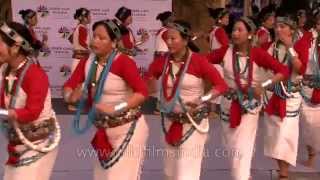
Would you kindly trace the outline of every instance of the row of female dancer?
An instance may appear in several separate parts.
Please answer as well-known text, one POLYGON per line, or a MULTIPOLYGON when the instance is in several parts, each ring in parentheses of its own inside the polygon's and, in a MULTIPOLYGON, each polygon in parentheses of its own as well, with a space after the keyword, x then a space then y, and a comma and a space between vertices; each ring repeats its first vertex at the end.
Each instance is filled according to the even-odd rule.
MULTIPOLYGON (((164 172, 166 180, 195 180, 200 179, 203 150, 208 137, 209 125, 209 102, 220 96, 222 137, 226 149, 232 151, 236 150, 238 155, 227 159, 230 161, 232 180, 247 180, 252 179, 250 172, 259 117, 263 109, 266 128, 264 149, 265 155, 277 161, 279 168, 279 180, 288 180, 289 165, 296 166, 299 128, 299 120, 301 116, 306 124, 309 158, 305 165, 312 165, 320 142, 317 133, 319 126, 316 118, 319 111, 320 94, 319 87, 319 49, 320 15, 316 15, 316 22, 310 31, 305 30, 300 38, 295 39, 298 24, 289 16, 275 16, 274 12, 264 12, 261 26, 258 30, 252 20, 247 17, 241 17, 235 21, 230 39, 222 27, 228 23, 229 12, 222 8, 210 11, 215 23, 209 36, 212 50, 203 56, 197 52, 190 24, 181 20, 173 20, 172 12, 163 12, 157 17, 163 24, 156 37, 156 52, 145 79, 141 79, 132 54, 127 55, 117 48, 126 35, 121 28, 121 24, 132 20, 131 9, 123 7, 118 11, 114 20, 109 19, 96 22, 92 25, 93 36, 90 43, 91 51, 87 56, 81 57, 74 71, 63 87, 64 101, 71 104, 78 103, 73 126, 77 133, 85 133, 94 124, 96 131, 91 143, 98 156, 94 163, 94 179, 99 180, 108 179, 127 180, 140 178, 145 146, 149 132, 146 120, 140 109, 140 105, 147 99, 148 95, 159 89, 160 99, 161 125, 164 135, 166 152, 171 156, 164 156, 164 172), (274 28, 277 40, 272 41, 268 28, 274 28), (84 127, 80 121, 80 115, 84 111, 87 115, 84 127), (195 147, 199 153, 195 156, 179 156, 183 154, 192 154, 195 147), (222 74, 211 64, 220 64, 222 74), (212 84, 211 89, 205 91, 205 86, 208 82, 212 84), (160 80, 160 87, 156 88, 156 79, 160 80)), ((26 26, 15 22, 2 23, 0 26, 0 49, 1 73, 0 103, 1 127, 8 140, 8 150, 9 157, 4 169, 4 180, 38 179, 45 180, 49 179, 57 156, 58 146, 61 136, 61 129, 52 106, 48 78, 42 68, 33 61, 33 54, 36 49, 33 35, 26 26)), ((84 7, 79 10, 81 23, 89 13, 84 7)), ((299 18, 303 17, 305 12, 299 10, 299 18)))

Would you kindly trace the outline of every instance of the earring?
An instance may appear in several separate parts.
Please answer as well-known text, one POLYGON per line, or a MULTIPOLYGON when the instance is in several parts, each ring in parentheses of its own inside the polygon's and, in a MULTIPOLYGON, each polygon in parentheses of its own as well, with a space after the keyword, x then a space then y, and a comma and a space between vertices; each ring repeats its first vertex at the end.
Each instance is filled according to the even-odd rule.
POLYGON ((252 38, 251 34, 250 36, 249 34, 248 39, 251 40, 252 38))

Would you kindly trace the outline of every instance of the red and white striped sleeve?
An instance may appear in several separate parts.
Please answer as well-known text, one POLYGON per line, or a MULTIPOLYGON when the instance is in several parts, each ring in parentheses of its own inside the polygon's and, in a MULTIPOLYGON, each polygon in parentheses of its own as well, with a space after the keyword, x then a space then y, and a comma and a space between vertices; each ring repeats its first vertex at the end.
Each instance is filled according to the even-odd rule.
POLYGON ((63 87, 65 88, 69 87, 69 88, 73 89, 77 88, 79 84, 83 83, 85 80, 85 72, 86 62, 87 64, 88 60, 80 60, 80 61, 76 68, 68 80, 65 82, 63 87))
POLYGON ((45 100, 47 96, 49 89, 49 82, 48 77, 44 71, 39 67, 35 64, 34 64, 29 67, 29 68, 26 73, 23 81, 21 85, 21 87, 26 94, 26 98, 25 107, 21 108, 18 108, 14 109, 17 115, 17 118, 18 122, 23 123, 27 123, 35 120, 38 118, 44 107, 45 100))
POLYGON ((132 88, 135 93, 139 93, 146 97, 148 96, 147 86, 145 82, 142 78, 139 73, 139 71, 134 60, 127 56, 128 55, 121 54, 116 61, 113 62, 112 66, 110 71, 115 74, 123 78, 124 81, 132 88))
POLYGON ((229 42, 229 39, 225 31, 221 26, 220 28, 218 28, 215 32, 215 34, 216 38, 221 45, 222 46, 228 46, 229 42))
POLYGON ((203 79, 209 81, 214 87, 214 89, 220 93, 223 93, 227 91, 228 90, 228 86, 227 85, 223 79, 220 74, 216 69, 215 67, 211 65, 205 57, 195 53, 193 53, 193 58, 190 65, 196 68, 190 68, 189 67, 190 71, 195 71, 190 73, 202 78, 203 79))
POLYGON ((88 49, 87 39, 88 37, 88 33, 86 28, 82 26, 79 26, 79 38, 78 38, 79 40, 79 44, 83 47, 87 49, 88 49))

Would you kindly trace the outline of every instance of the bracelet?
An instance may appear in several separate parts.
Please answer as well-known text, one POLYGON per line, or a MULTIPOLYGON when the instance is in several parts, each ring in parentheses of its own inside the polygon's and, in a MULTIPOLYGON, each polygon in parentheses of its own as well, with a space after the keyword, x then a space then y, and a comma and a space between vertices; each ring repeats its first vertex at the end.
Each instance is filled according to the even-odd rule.
POLYGON ((291 56, 293 57, 297 57, 297 54, 295 50, 293 49, 295 48, 290 47, 288 50, 291 56))
POLYGON ((0 119, 8 119, 9 111, 5 109, 0 109, 0 119))
POLYGON ((264 88, 272 84, 272 80, 270 79, 267 80, 260 85, 264 88))
POLYGON ((210 100, 212 97, 212 93, 208 93, 210 94, 205 95, 200 98, 202 103, 203 102, 210 100))
POLYGON ((123 110, 124 109, 128 106, 128 103, 127 102, 123 102, 119 104, 114 106, 114 110, 118 112, 123 110))

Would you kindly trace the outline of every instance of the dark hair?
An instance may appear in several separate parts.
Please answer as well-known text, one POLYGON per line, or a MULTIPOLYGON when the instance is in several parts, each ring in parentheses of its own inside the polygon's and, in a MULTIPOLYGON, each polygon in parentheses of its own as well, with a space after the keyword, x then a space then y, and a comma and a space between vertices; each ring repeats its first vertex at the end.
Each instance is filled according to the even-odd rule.
MULTIPOLYGON (((178 30, 180 35, 181 35, 182 38, 188 41, 188 45, 187 46, 194 52, 199 52, 200 50, 195 43, 192 42, 190 34, 186 34, 178 30)), ((188 32, 191 32, 191 27, 190 23, 187 22, 183 20, 176 20, 172 22, 175 24, 177 24, 181 26, 186 29, 187 29, 188 32)))
POLYGON ((20 14, 22 19, 23 19, 26 24, 28 24, 27 20, 31 18, 36 15, 36 12, 34 10, 30 9, 27 9, 23 10, 23 9, 19 11, 19 15, 20 14))
POLYGON ((128 17, 132 15, 132 10, 123 6, 119 8, 116 13, 115 16, 116 17, 121 21, 124 22, 128 17))
POLYGON ((78 9, 77 9, 74 15, 74 19, 79 19, 81 17, 88 17, 90 13, 90 11, 88 9, 84 8, 80 8, 78 9))
POLYGON ((111 20, 104 20, 98 21, 93 24, 92 28, 93 32, 98 26, 103 26, 106 30, 111 40, 113 41, 117 39, 117 35, 115 33, 109 26, 107 23, 107 21, 111 21, 119 28, 121 35, 123 35, 118 24, 117 23, 115 19, 111 20))
POLYGON ((164 11, 166 12, 159 13, 156 17, 156 20, 160 20, 164 26, 166 23, 165 22, 172 16, 172 12, 168 11, 164 11))
POLYGON ((226 14, 230 14, 229 13, 225 8, 215 8, 217 9, 208 8, 209 15, 214 19, 219 19, 226 15, 226 14))
POLYGON ((273 6, 268 6, 264 8, 263 8, 258 15, 259 22, 262 23, 267 20, 267 18, 271 16, 271 15, 275 15, 275 10, 273 6))
MULTIPOLYGON (((15 31, 29 43, 34 50, 39 50, 40 47, 36 46, 33 42, 33 39, 31 34, 28 28, 25 26, 19 23, 15 22, 10 22, 6 24, 15 31)), ((0 31, 0 35, 4 42, 10 47, 12 47, 16 42, 6 35, 4 32, 0 31)), ((19 53, 22 53, 23 55, 28 56, 32 54, 32 52, 29 52, 22 48, 21 47, 19 53)))

